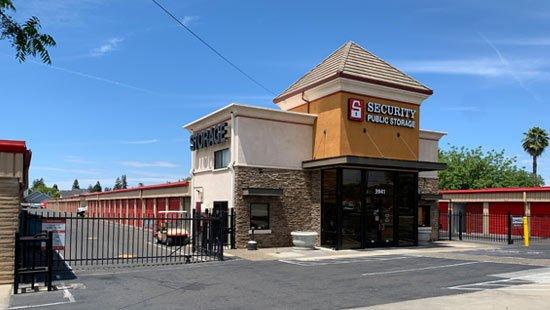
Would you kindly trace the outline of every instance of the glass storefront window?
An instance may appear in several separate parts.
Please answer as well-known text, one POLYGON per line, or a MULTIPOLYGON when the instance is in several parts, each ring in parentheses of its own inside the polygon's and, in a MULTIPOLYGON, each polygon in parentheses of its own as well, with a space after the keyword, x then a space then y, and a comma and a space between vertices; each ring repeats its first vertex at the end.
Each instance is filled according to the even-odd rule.
POLYGON ((322 170, 322 186, 321 233, 321 245, 327 247, 336 248, 338 235, 337 231, 338 227, 338 219, 337 196, 338 189, 337 174, 337 169, 322 170))
POLYGON ((397 195, 396 200, 398 211, 398 227, 399 245, 415 245, 417 241, 417 223, 415 219, 418 215, 418 208, 416 204, 416 195, 417 191, 416 174, 412 173, 398 173, 396 190, 399 194, 397 195))
POLYGON ((366 225, 367 223, 367 246, 372 245, 391 245, 394 241, 394 172, 372 170, 374 171, 368 171, 367 186, 366 225))
POLYGON ((363 224, 362 219, 362 171, 355 169, 343 169, 342 172, 341 199, 342 211, 341 248, 362 248, 362 228, 363 224))
POLYGON ((418 208, 417 203, 417 174, 412 172, 402 172, 378 170, 336 168, 322 171, 321 232, 321 245, 340 249, 361 248, 375 246, 406 245, 414 245, 417 241, 418 208))

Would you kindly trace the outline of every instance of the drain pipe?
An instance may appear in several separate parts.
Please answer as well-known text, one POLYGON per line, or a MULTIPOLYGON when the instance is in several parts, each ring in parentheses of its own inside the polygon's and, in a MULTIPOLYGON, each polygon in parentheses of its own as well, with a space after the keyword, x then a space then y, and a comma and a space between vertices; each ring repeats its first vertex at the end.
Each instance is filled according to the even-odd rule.
POLYGON ((309 115, 310 111, 310 101, 308 100, 304 97, 305 93, 305 92, 304 90, 301 94, 301 97, 302 101, 306 102, 307 104, 307 112, 309 115))

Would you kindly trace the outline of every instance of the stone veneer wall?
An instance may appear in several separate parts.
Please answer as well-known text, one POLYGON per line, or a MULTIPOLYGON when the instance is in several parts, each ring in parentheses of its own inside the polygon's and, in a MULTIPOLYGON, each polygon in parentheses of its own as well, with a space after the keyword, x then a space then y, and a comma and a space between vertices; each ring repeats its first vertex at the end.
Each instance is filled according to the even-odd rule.
POLYGON ((241 166, 234 166, 235 173, 234 206, 236 210, 236 244, 238 248, 246 247, 246 243, 250 240, 249 231, 250 227, 249 204, 255 202, 270 203, 270 234, 256 234, 255 239, 260 247, 279 247, 292 246, 291 231, 317 231, 320 236, 321 198, 321 175, 319 171, 261 168, 241 166), (242 195, 244 188, 280 188, 284 191, 282 197, 247 197, 242 195))
POLYGON ((13 283, 15 239, 15 233, 18 228, 18 219, 20 200, 20 186, 18 178, 8 178, 0 177, 0 284, 9 284, 13 283))
POLYGON ((419 177, 418 181, 420 197, 419 204, 424 205, 430 205, 430 215, 432 231, 432 240, 437 241, 439 238, 439 217, 438 200, 428 200, 422 199, 422 194, 435 195, 439 194, 438 183, 438 178, 421 178, 419 177))

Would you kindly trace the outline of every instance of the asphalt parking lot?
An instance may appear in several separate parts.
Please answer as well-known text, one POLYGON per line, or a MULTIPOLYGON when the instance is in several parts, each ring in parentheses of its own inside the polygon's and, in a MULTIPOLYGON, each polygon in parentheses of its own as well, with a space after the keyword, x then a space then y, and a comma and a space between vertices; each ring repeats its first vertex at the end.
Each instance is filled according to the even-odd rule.
MULTIPOLYGON (((492 289, 478 283, 498 283, 499 287, 525 284, 527 281, 510 281, 496 275, 517 272, 527 272, 543 267, 522 264, 520 259, 513 264, 475 259, 476 255, 480 257, 496 254, 495 258, 504 253, 509 257, 525 255, 515 247, 501 247, 500 251, 478 250, 469 251, 471 260, 431 257, 416 255, 389 255, 321 260, 280 260, 252 261, 240 259, 197 264, 113 270, 90 270, 76 274, 78 278, 58 284, 60 288, 57 292, 32 293, 12 296, 11 305, 13 309, 30 306, 40 306, 44 309, 270 309, 342 309, 386 304, 415 299, 469 293, 472 286, 477 290, 492 289)), ((535 251, 528 255, 545 260, 548 248, 535 251)))

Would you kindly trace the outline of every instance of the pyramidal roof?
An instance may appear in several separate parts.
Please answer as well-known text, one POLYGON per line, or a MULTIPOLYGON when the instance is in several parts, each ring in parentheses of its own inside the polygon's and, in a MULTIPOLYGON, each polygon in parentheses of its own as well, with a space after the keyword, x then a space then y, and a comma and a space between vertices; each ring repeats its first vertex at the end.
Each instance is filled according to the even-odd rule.
POLYGON ((431 95, 433 91, 411 77, 392 66, 352 41, 348 41, 311 70, 299 79, 274 99, 274 102, 278 102, 301 92, 305 90, 316 86, 333 79, 340 77, 363 81, 369 83, 391 87, 431 95))

